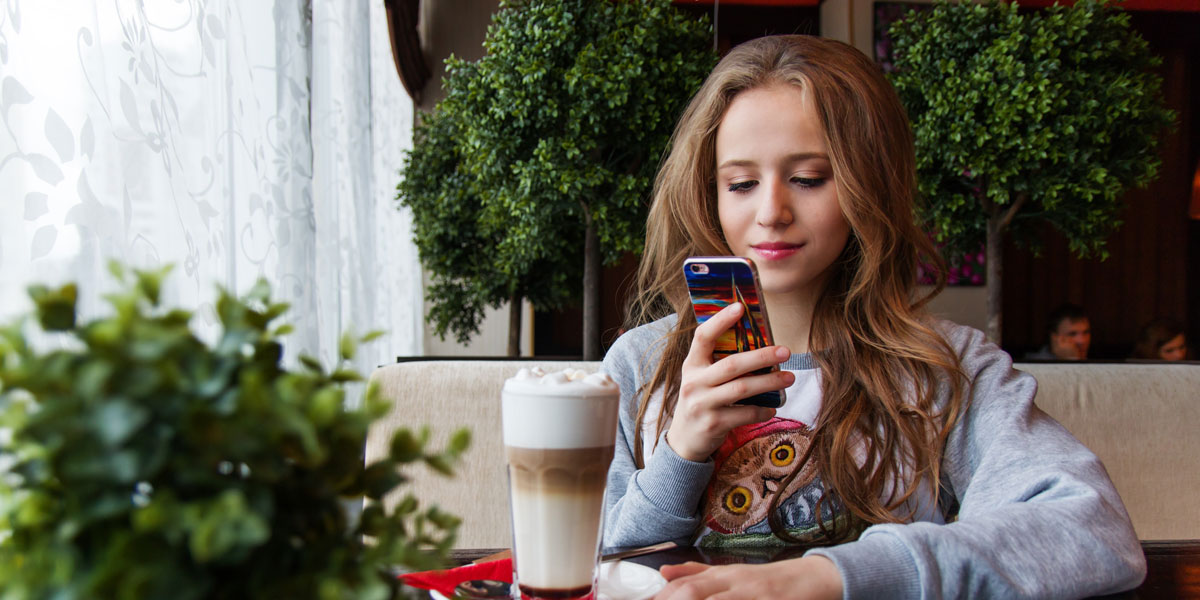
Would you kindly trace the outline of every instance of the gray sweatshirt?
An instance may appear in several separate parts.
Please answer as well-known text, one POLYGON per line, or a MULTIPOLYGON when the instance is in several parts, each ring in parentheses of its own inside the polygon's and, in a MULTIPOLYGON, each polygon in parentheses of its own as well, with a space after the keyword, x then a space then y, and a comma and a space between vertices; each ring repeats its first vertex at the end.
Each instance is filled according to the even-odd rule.
MULTIPOLYGON (((957 517, 945 525, 940 514, 948 509, 945 496, 939 510, 920 511, 910 523, 871 525, 854 541, 805 553, 828 557, 840 570, 846 598, 954 598, 967 597, 1074 598, 1135 588, 1145 578, 1145 558, 1124 506, 1099 459, 1059 424, 1033 404, 1037 384, 1032 376, 1013 369, 1010 356, 986 340, 980 331, 946 322, 937 322, 938 329, 960 356, 969 384, 967 408, 947 438, 942 467, 943 485, 958 504, 957 517)), ((621 385, 622 405, 616 452, 608 479, 604 546, 628 547, 670 540, 691 544, 698 532, 723 528, 705 516, 713 505, 714 458, 700 464, 680 458, 664 441, 644 438, 648 456, 644 469, 636 469, 633 440, 638 394, 658 363, 663 335, 674 326, 674 315, 627 332, 618 339, 604 359, 604 370, 621 385)), ((811 502, 782 502, 780 511, 811 512, 811 502)), ((783 368, 812 365, 805 355, 795 355, 783 368)), ((745 529, 745 535, 763 531, 764 523, 745 529)), ((655 424, 649 423, 643 435, 654 436, 655 424)), ((802 489, 794 497, 814 496, 802 489)), ((820 486, 818 474, 809 484, 820 486)), ((798 521, 783 514, 786 523, 798 521)))

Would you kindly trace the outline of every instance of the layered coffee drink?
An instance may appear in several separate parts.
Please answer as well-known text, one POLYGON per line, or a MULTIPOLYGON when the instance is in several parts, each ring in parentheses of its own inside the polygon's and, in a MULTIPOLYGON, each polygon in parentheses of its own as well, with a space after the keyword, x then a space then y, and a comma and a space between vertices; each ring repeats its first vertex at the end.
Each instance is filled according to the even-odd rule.
POLYGON ((537 370, 524 369, 506 382, 502 394, 503 434, 509 469, 515 575, 522 598, 584 599, 592 595, 596 579, 607 472, 613 455, 619 402, 619 388, 607 375, 570 370, 547 374, 537 370))

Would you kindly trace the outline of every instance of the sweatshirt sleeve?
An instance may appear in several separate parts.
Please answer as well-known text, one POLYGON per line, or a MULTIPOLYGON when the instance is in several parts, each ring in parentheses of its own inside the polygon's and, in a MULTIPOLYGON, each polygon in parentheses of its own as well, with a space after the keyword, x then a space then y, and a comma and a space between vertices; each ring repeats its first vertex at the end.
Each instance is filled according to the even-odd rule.
POLYGON ((1033 403, 1037 384, 1032 376, 1014 370, 1009 356, 972 329, 960 327, 949 330, 948 340, 958 349, 969 383, 967 407, 948 438, 943 459, 943 475, 960 504, 957 519, 946 525, 923 523, 872 525, 855 542, 809 551, 833 560, 843 577, 846 598, 936 598, 975 597, 1076 598, 1135 588, 1145 578, 1145 559, 1127 513, 1099 459, 1033 403))
POLYGON ((619 384, 621 392, 621 415, 613 461, 608 474, 603 546, 613 548, 646 545, 670 540, 688 544, 699 523, 700 501, 714 468, 713 461, 698 463, 681 458, 662 440, 642 470, 638 469, 634 457, 634 434, 639 394, 644 374, 647 378, 652 374, 658 354, 657 340, 661 335, 652 332, 660 329, 664 322, 660 321, 628 332, 617 340, 604 359, 603 370, 619 384))

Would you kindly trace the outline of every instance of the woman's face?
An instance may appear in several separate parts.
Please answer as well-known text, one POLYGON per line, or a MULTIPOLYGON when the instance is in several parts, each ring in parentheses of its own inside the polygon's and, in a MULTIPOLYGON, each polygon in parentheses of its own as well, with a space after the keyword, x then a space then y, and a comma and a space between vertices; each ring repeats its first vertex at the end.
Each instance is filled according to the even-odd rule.
POLYGON ((1185 335, 1181 333, 1164 344, 1159 349, 1159 358, 1168 361, 1182 360, 1186 358, 1187 348, 1185 335))
POLYGON ((846 244, 850 229, 840 210, 837 188, 821 124, 810 96, 793 85, 779 84, 740 92, 730 104, 718 128, 715 146, 718 218, 725 238, 733 254, 751 259, 757 265, 764 293, 771 295, 810 295, 820 290, 830 268, 846 244))

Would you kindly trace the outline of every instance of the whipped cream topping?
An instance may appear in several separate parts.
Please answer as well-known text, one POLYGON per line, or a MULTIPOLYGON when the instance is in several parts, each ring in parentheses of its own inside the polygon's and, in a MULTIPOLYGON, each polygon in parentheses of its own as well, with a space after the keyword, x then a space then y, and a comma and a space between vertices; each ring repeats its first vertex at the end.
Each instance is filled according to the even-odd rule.
POLYGON ((616 382, 605 373, 589 373, 576 369, 567 369, 547 374, 540 369, 525 368, 504 383, 502 393, 503 437, 505 445, 523 448, 565 449, 570 448, 593 448, 613 445, 615 439, 620 390, 616 382))
POLYGON ((510 381, 515 381, 523 387, 528 384, 543 386, 559 386, 575 384, 607 390, 617 390, 617 384, 604 372, 590 373, 580 369, 566 369, 549 373, 538 367, 533 368, 522 368, 510 381))

